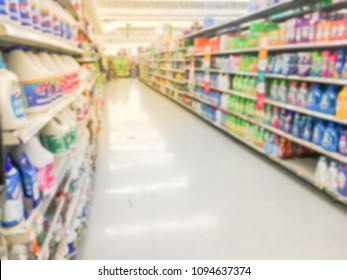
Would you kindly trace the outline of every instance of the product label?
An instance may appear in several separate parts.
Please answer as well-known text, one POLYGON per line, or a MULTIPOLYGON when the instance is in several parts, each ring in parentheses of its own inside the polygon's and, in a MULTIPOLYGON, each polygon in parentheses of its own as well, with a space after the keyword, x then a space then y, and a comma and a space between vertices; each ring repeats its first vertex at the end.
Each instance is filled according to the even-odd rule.
POLYGON ((33 25, 35 29, 39 29, 39 25, 40 11, 37 3, 32 1, 31 4, 31 12, 33 25))
POLYGON ((0 0, 0 15, 7 15, 7 11, 6 6, 7 6, 5 2, 5 0, 0 0))
POLYGON ((9 5, 9 9, 10 19, 14 21, 18 21, 19 19, 19 18, 18 1, 16 0, 9 0, 8 5, 9 5))
POLYGON ((46 189, 50 189, 54 187, 55 183, 55 177, 54 166, 54 162, 47 164, 45 168, 45 173, 46 189))
POLYGON ((331 141, 332 139, 330 138, 328 133, 324 133, 322 141, 322 145, 326 147, 328 147, 332 145, 332 141, 331 141))
POLYGON ((61 30, 60 31, 61 26, 58 16, 55 14, 53 14, 52 19, 52 23, 53 31, 54 35, 59 36, 60 36, 61 30))
POLYGON ((41 18, 41 23, 42 31, 46 33, 50 33, 53 31, 51 30, 52 24, 52 20, 51 15, 48 9, 44 8, 41 8, 40 12, 41 18))
POLYGON ((53 97, 54 93, 54 86, 53 86, 51 81, 50 81, 46 79, 43 81, 37 81, 23 82, 23 87, 25 94, 28 108, 32 108, 41 106, 46 105, 50 103, 53 97))
POLYGON ((20 119, 25 118, 26 114, 25 113, 24 99, 22 93, 21 95, 21 90, 18 84, 16 83, 12 86, 14 87, 14 91, 12 95, 11 94, 11 99, 12 109, 14 114, 17 119, 20 119))
POLYGON ((51 152, 55 154, 61 154, 65 153, 69 151, 69 147, 67 141, 67 137, 65 136, 44 135, 43 135, 42 136, 42 141, 44 146, 51 152))
POLYGON ((19 0, 19 9, 21 21, 21 24, 25 26, 30 26, 31 24, 31 8, 27 0, 19 0))

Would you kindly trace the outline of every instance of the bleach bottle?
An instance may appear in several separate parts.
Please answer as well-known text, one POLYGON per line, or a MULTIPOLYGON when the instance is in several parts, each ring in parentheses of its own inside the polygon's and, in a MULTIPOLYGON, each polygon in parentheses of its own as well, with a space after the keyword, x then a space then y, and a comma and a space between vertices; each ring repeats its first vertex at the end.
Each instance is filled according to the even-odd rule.
POLYGON ((0 106, 3 117, 2 128, 4 130, 15 130, 21 127, 25 124, 26 120, 26 114, 25 110, 24 99, 18 79, 15 74, 7 70, 3 61, 2 54, 0 51, 0 82, 2 90, 0 97, 0 106))
POLYGON ((53 34, 52 33, 52 21, 51 6, 48 0, 40 0, 40 9, 41 25, 41 29, 43 33, 53 34))
POLYGON ((44 148, 45 147, 51 152, 56 155, 64 155, 69 152, 69 127, 65 125, 61 124, 55 119, 53 119, 42 129, 41 133, 41 137, 44 148))
POLYGON ((9 0, 0 0, 0 23, 5 23, 9 21, 9 9, 7 1, 9 0))
POLYGON ((322 140, 322 148, 328 151, 332 152, 336 152, 338 148, 338 144, 339 142, 337 130, 333 122, 329 122, 327 127, 324 132, 322 140))
POLYGON ((329 85, 322 95, 319 107, 319 111, 323 113, 331 115, 335 115, 336 105, 336 95, 337 95, 336 91, 336 87, 332 85, 329 85))
POLYGON ((324 121, 319 119, 314 127, 312 141, 315 144, 319 146, 321 146, 325 129, 324 121))
POLYGON ((41 24, 40 9, 39 4, 40 6, 40 0, 30 0, 31 13, 32 21, 32 27, 36 30, 41 30, 41 24))
POLYGON ((306 108, 315 111, 319 111, 319 107, 321 99, 322 92, 319 84, 314 84, 314 85, 309 92, 307 101, 306 108))
POLYGON ((40 112, 45 111, 50 108, 52 100, 53 93, 53 89, 51 83, 51 77, 47 77, 47 73, 39 68, 37 66, 32 60, 28 54, 22 49, 18 48, 11 51, 8 55, 7 59, 8 69, 12 71, 17 75, 22 86, 24 90, 26 101, 27 109, 27 113, 36 113, 40 112))
POLYGON ((27 27, 31 27, 32 25, 31 7, 30 2, 29 0, 18 0, 19 8, 20 21, 22 26, 27 27))
POLYGON ((8 229, 12 228, 20 224, 24 217, 24 213, 23 198, 21 180, 20 175, 18 171, 13 164, 10 156, 6 156, 4 164, 5 171, 6 185, 6 200, 2 207, 2 218, 1 216, 2 227, 8 229))
POLYGON ((10 16, 11 23, 20 25, 20 21, 19 6, 18 0, 8 0, 9 10, 9 18, 10 16))
POLYGON ((29 142, 19 147, 16 152, 17 157, 21 155, 24 151, 30 161, 38 170, 38 180, 39 188, 44 194, 49 193, 54 189, 55 183, 55 170, 54 155, 44 148, 41 144, 36 136, 31 138, 29 142))

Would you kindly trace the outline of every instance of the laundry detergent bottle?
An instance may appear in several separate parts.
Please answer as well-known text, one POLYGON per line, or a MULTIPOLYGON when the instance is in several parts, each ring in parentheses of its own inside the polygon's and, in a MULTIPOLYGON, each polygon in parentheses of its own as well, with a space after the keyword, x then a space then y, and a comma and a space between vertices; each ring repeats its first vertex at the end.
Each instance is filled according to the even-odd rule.
POLYGON ((326 157, 322 156, 321 156, 317 165, 315 172, 315 181, 325 186, 327 185, 328 181, 328 165, 326 157))
POLYGON ((339 194, 345 197, 347 197, 347 165, 345 165, 341 168, 340 168, 338 176, 338 188, 337 190, 339 194))
POLYGON ((317 145, 320 146, 321 146, 323 137, 325 131, 325 127, 324 122, 323 120, 318 120, 314 127, 313 133, 313 137, 312 142, 317 145))
POLYGON ((339 143, 339 153, 342 155, 347 156, 347 130, 346 128, 342 130, 340 134, 339 143))
POLYGON ((309 92, 306 108, 315 111, 319 111, 319 107, 321 99, 322 93, 321 89, 319 84, 315 84, 311 89, 309 92))
POLYGON ((331 115, 335 115, 336 105, 336 87, 332 85, 329 85, 325 91, 324 91, 322 96, 321 99, 319 107, 319 111, 323 113, 331 115))
POLYGON ((50 108, 53 94, 53 90, 51 82, 51 77, 47 77, 47 73, 41 70, 24 50, 16 48, 9 53, 7 59, 7 63, 8 69, 12 71, 17 75, 19 80, 22 85, 25 94, 27 109, 27 113, 36 113, 40 112, 45 111, 50 108))
POLYGON ((1 86, 0 105, 1 110, 2 114, 2 130, 15 130, 21 127, 25 124, 26 120, 26 115, 24 102, 24 98, 18 79, 14 73, 7 70, 3 61, 2 54, 0 51, 0 82, 1 86))
POLYGON ((347 86, 345 86, 340 92, 338 95, 336 107, 336 117, 340 119, 347 119, 347 86))
POLYGON ((328 171, 328 184, 327 184, 330 189, 334 191, 337 191, 338 187, 338 170, 337 163, 333 161, 330 164, 328 171))
POLYGON ((3 228, 10 229, 18 225, 23 220, 24 216, 23 194, 22 191, 21 178, 19 173, 17 169, 13 166, 12 160, 10 156, 6 156, 4 164, 5 171, 6 185, 6 199, 2 207, 2 213, 1 222, 3 228))
POLYGON ((305 82, 301 83, 300 87, 297 92, 296 97, 296 104, 292 104, 304 108, 306 108, 307 103, 308 99, 308 93, 307 84, 308 83, 305 82))
POLYGON ((322 142, 322 148, 328 151, 333 152, 337 152, 338 148, 338 144, 339 142, 337 130, 333 122, 329 122, 324 132, 322 142))

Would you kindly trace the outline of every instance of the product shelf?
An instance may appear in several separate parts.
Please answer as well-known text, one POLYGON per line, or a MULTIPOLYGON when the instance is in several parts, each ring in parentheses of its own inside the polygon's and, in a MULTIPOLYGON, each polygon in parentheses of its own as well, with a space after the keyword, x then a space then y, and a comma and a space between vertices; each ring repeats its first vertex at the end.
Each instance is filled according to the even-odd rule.
POLYGON ((150 67, 151 69, 155 69, 165 71, 170 71, 180 73, 185 73, 185 70, 180 69, 166 68, 154 67, 150 67))
POLYGON ((183 59, 155 59, 154 62, 184 62, 187 60, 183 59))
POLYGON ((208 37, 213 34, 216 34, 217 31, 223 30, 232 27, 236 27, 242 24, 256 20, 267 18, 275 14, 302 7, 304 5, 312 5, 321 1, 319 0, 308 0, 304 3, 299 0, 287 0, 259 11, 248 13, 245 16, 237 18, 209 28, 203 29, 188 35, 184 38, 190 38, 200 36, 204 37, 208 37))
POLYGON ((187 49, 185 48, 180 48, 173 50, 163 51, 155 53, 154 54, 154 55, 158 55, 162 54, 171 53, 177 52, 184 51, 187 49))
POLYGON ((50 242, 53 236, 53 234, 54 228, 58 221, 64 205, 65 203, 65 199, 63 198, 61 198, 55 213, 45 239, 43 244, 41 248, 41 252, 38 257, 39 260, 47 259, 47 252, 49 249, 50 242))
MULTIPOLYGON (((231 136, 235 139, 261 154, 270 160, 275 162, 284 168, 307 182, 319 190, 324 192, 337 201, 347 205, 347 198, 340 195, 334 190, 330 190, 328 187, 321 184, 317 182, 314 178, 314 174, 317 162, 317 159, 313 158, 303 158, 283 159, 270 155, 266 153, 259 147, 248 141, 242 137, 232 132, 228 129, 223 126, 212 121, 206 118, 194 110, 190 107, 183 103, 150 86, 151 85, 145 84, 161 94, 172 100, 196 115, 209 123, 220 130, 231 136)), ((226 111, 223 108, 222 111, 226 111)))
MULTIPOLYGON (((258 73, 247 72, 241 71, 231 71, 215 69, 210 69, 209 72, 212 73, 219 73, 224 74, 239 75, 248 76, 257 77, 258 75, 258 73)), ((205 71, 205 69, 203 68, 194 68, 195 71, 205 71)), ((190 70, 190 68, 188 67, 185 69, 190 70)))
POLYGON ((309 82, 320 83, 335 85, 340 85, 344 86, 347 85, 347 79, 337 79, 331 78, 311 77, 305 77, 294 75, 287 75, 289 76, 278 74, 266 74, 266 77, 271 78, 284 79, 288 80, 301 81, 309 82))
POLYGON ((97 59, 99 58, 81 58, 76 60, 80 63, 93 63, 99 60, 97 59))
POLYGON ((85 88, 84 86, 81 86, 79 90, 70 96, 68 97, 62 97, 60 101, 56 102, 49 110, 43 113, 29 115, 26 124, 20 129, 15 131, 9 132, 3 132, 3 145, 7 145, 9 146, 13 145, 17 145, 21 143, 26 143, 34 136, 52 119, 61 111, 72 103, 78 98, 85 88))
POLYGON ((57 0, 57 2, 63 6, 74 18, 78 20, 80 18, 73 5, 71 0, 57 0))
POLYGON ((154 76, 168 80, 172 81, 176 83, 185 84, 186 82, 187 81, 182 81, 174 79, 175 78, 170 78, 166 76, 155 74, 152 75, 154 76))
MULTIPOLYGON (((267 98, 266 97, 264 101, 266 105, 267 104, 286 109, 296 112, 315 117, 329 121, 342 124, 347 126, 347 120, 345 119, 340 119, 335 116, 322 113, 307 109, 281 102, 275 101, 271 99, 267 98)), ((239 92, 232 90, 224 90, 220 88, 216 87, 210 87, 211 89, 229 94, 241 97, 248 99, 256 100, 258 98, 254 95, 252 95, 239 92)), ((200 87, 204 87, 204 85, 200 83, 195 84, 200 87)))
POLYGON ((274 46, 270 46, 268 47, 268 51, 273 52, 271 51, 300 50, 310 49, 308 50, 316 49, 335 48, 342 47, 346 47, 347 45, 347 40, 343 40, 341 41, 320 42, 300 43, 294 44, 290 44, 274 46))
POLYGON ((68 54, 79 55, 83 53, 83 51, 75 45, 65 40, 55 37, 51 35, 47 35, 37 31, 24 28, 23 27, 9 24, 0 24, 0 45, 7 47, 12 46, 18 45, 34 47, 42 49, 43 48, 47 50, 64 52, 68 54))

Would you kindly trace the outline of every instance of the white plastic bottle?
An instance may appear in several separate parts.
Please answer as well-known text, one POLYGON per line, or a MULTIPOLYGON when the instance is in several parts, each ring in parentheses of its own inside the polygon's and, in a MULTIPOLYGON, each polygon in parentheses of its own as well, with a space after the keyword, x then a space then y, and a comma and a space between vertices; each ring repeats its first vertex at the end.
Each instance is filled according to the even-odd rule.
POLYGON ((45 147, 51 152, 57 156, 65 155, 65 154, 69 152, 69 147, 67 139, 69 134, 69 127, 63 124, 60 124, 57 120, 53 119, 42 129, 41 133, 41 137, 44 148, 45 147))
POLYGON ((321 156, 317 165, 315 173, 315 181, 325 186, 327 186, 328 182, 328 165, 326 157, 322 156, 321 156))
POLYGON ((1 220, 3 228, 10 229, 16 226, 23 220, 24 214, 23 195, 22 191, 21 178, 19 173, 17 169, 13 165, 11 158, 7 155, 4 165, 5 169, 6 185, 6 199, 2 207, 2 215, 1 220))
POLYGON ((41 30, 43 33, 52 34, 52 17, 51 4, 50 6, 49 0, 40 0, 40 8, 41 26, 41 30))
POLYGON ((50 192, 54 188, 56 179, 55 170, 54 155, 42 146, 40 142, 36 136, 31 138, 29 142, 18 147, 16 153, 18 156, 22 151, 26 153, 30 161, 34 166, 38 168, 38 172, 39 186, 40 190, 45 194, 50 192))
POLYGON ((23 126, 27 119, 25 110, 24 99, 18 79, 15 74, 10 71, 6 70, 5 65, 3 61, 1 51, 0 54, 0 82, 1 86, 0 105, 1 110, 2 114, 2 129, 6 131, 9 130, 15 130, 23 126))
POLYGON ((33 29, 37 30, 41 30, 41 22, 40 5, 40 0, 31 0, 30 3, 31 9, 32 25, 33 29))
POLYGON ((20 25, 20 21, 19 6, 18 0, 8 0, 9 10, 9 15, 11 23, 12 24, 20 25))
POLYGON ((81 67, 80 66, 76 60, 70 56, 65 56, 67 55, 63 56, 62 55, 62 59, 68 66, 70 70, 71 68, 71 78, 70 76, 71 82, 71 86, 72 90, 76 90, 79 86, 80 82, 79 80, 80 72, 81 67))
POLYGON ((79 122, 84 121, 86 116, 88 113, 87 101, 85 97, 82 95, 81 94, 71 105, 72 109, 74 110, 77 116, 77 121, 79 122))
POLYGON ((0 23, 3 24, 1 23, 6 23, 10 20, 9 15, 9 7, 7 1, 9 0, 0 0, 0 23))
POLYGON ((68 112, 64 110, 55 117, 55 118, 60 124, 68 126, 69 130, 67 139, 69 147, 73 147, 76 145, 77 135, 77 123, 75 119, 72 119, 68 112))
POLYGON ((18 0, 19 8, 19 10, 20 22, 22 26, 30 28, 32 27, 32 22, 31 7, 30 0, 18 0))
POLYGON ((328 171, 328 187, 332 190, 336 191, 338 186, 337 182, 338 174, 339 173, 338 170, 337 163, 333 161, 330 164, 328 171))
POLYGON ((61 27, 60 12, 59 8, 56 6, 59 6, 59 4, 53 1, 48 1, 51 3, 49 3, 51 7, 52 15, 52 34, 57 37, 59 37, 61 33, 61 27))
POLYGON ((50 79, 44 72, 37 67, 28 54, 21 49, 13 49, 9 54, 7 58, 7 63, 8 69, 16 74, 24 90, 26 101, 27 109, 27 113, 36 113, 44 111, 50 108, 52 100, 53 93, 53 89, 51 84, 50 79))
POLYGON ((47 52, 39 52, 38 57, 43 66, 49 71, 53 79, 54 86, 55 92, 55 99, 59 99, 59 98, 63 97, 62 84, 63 74, 61 71, 54 62, 51 57, 47 52))
POLYGON ((69 96, 72 92, 71 83, 71 70, 64 62, 59 55, 55 54, 52 54, 51 57, 55 65, 60 68, 61 73, 63 73, 62 86, 63 95, 65 96, 69 96))

